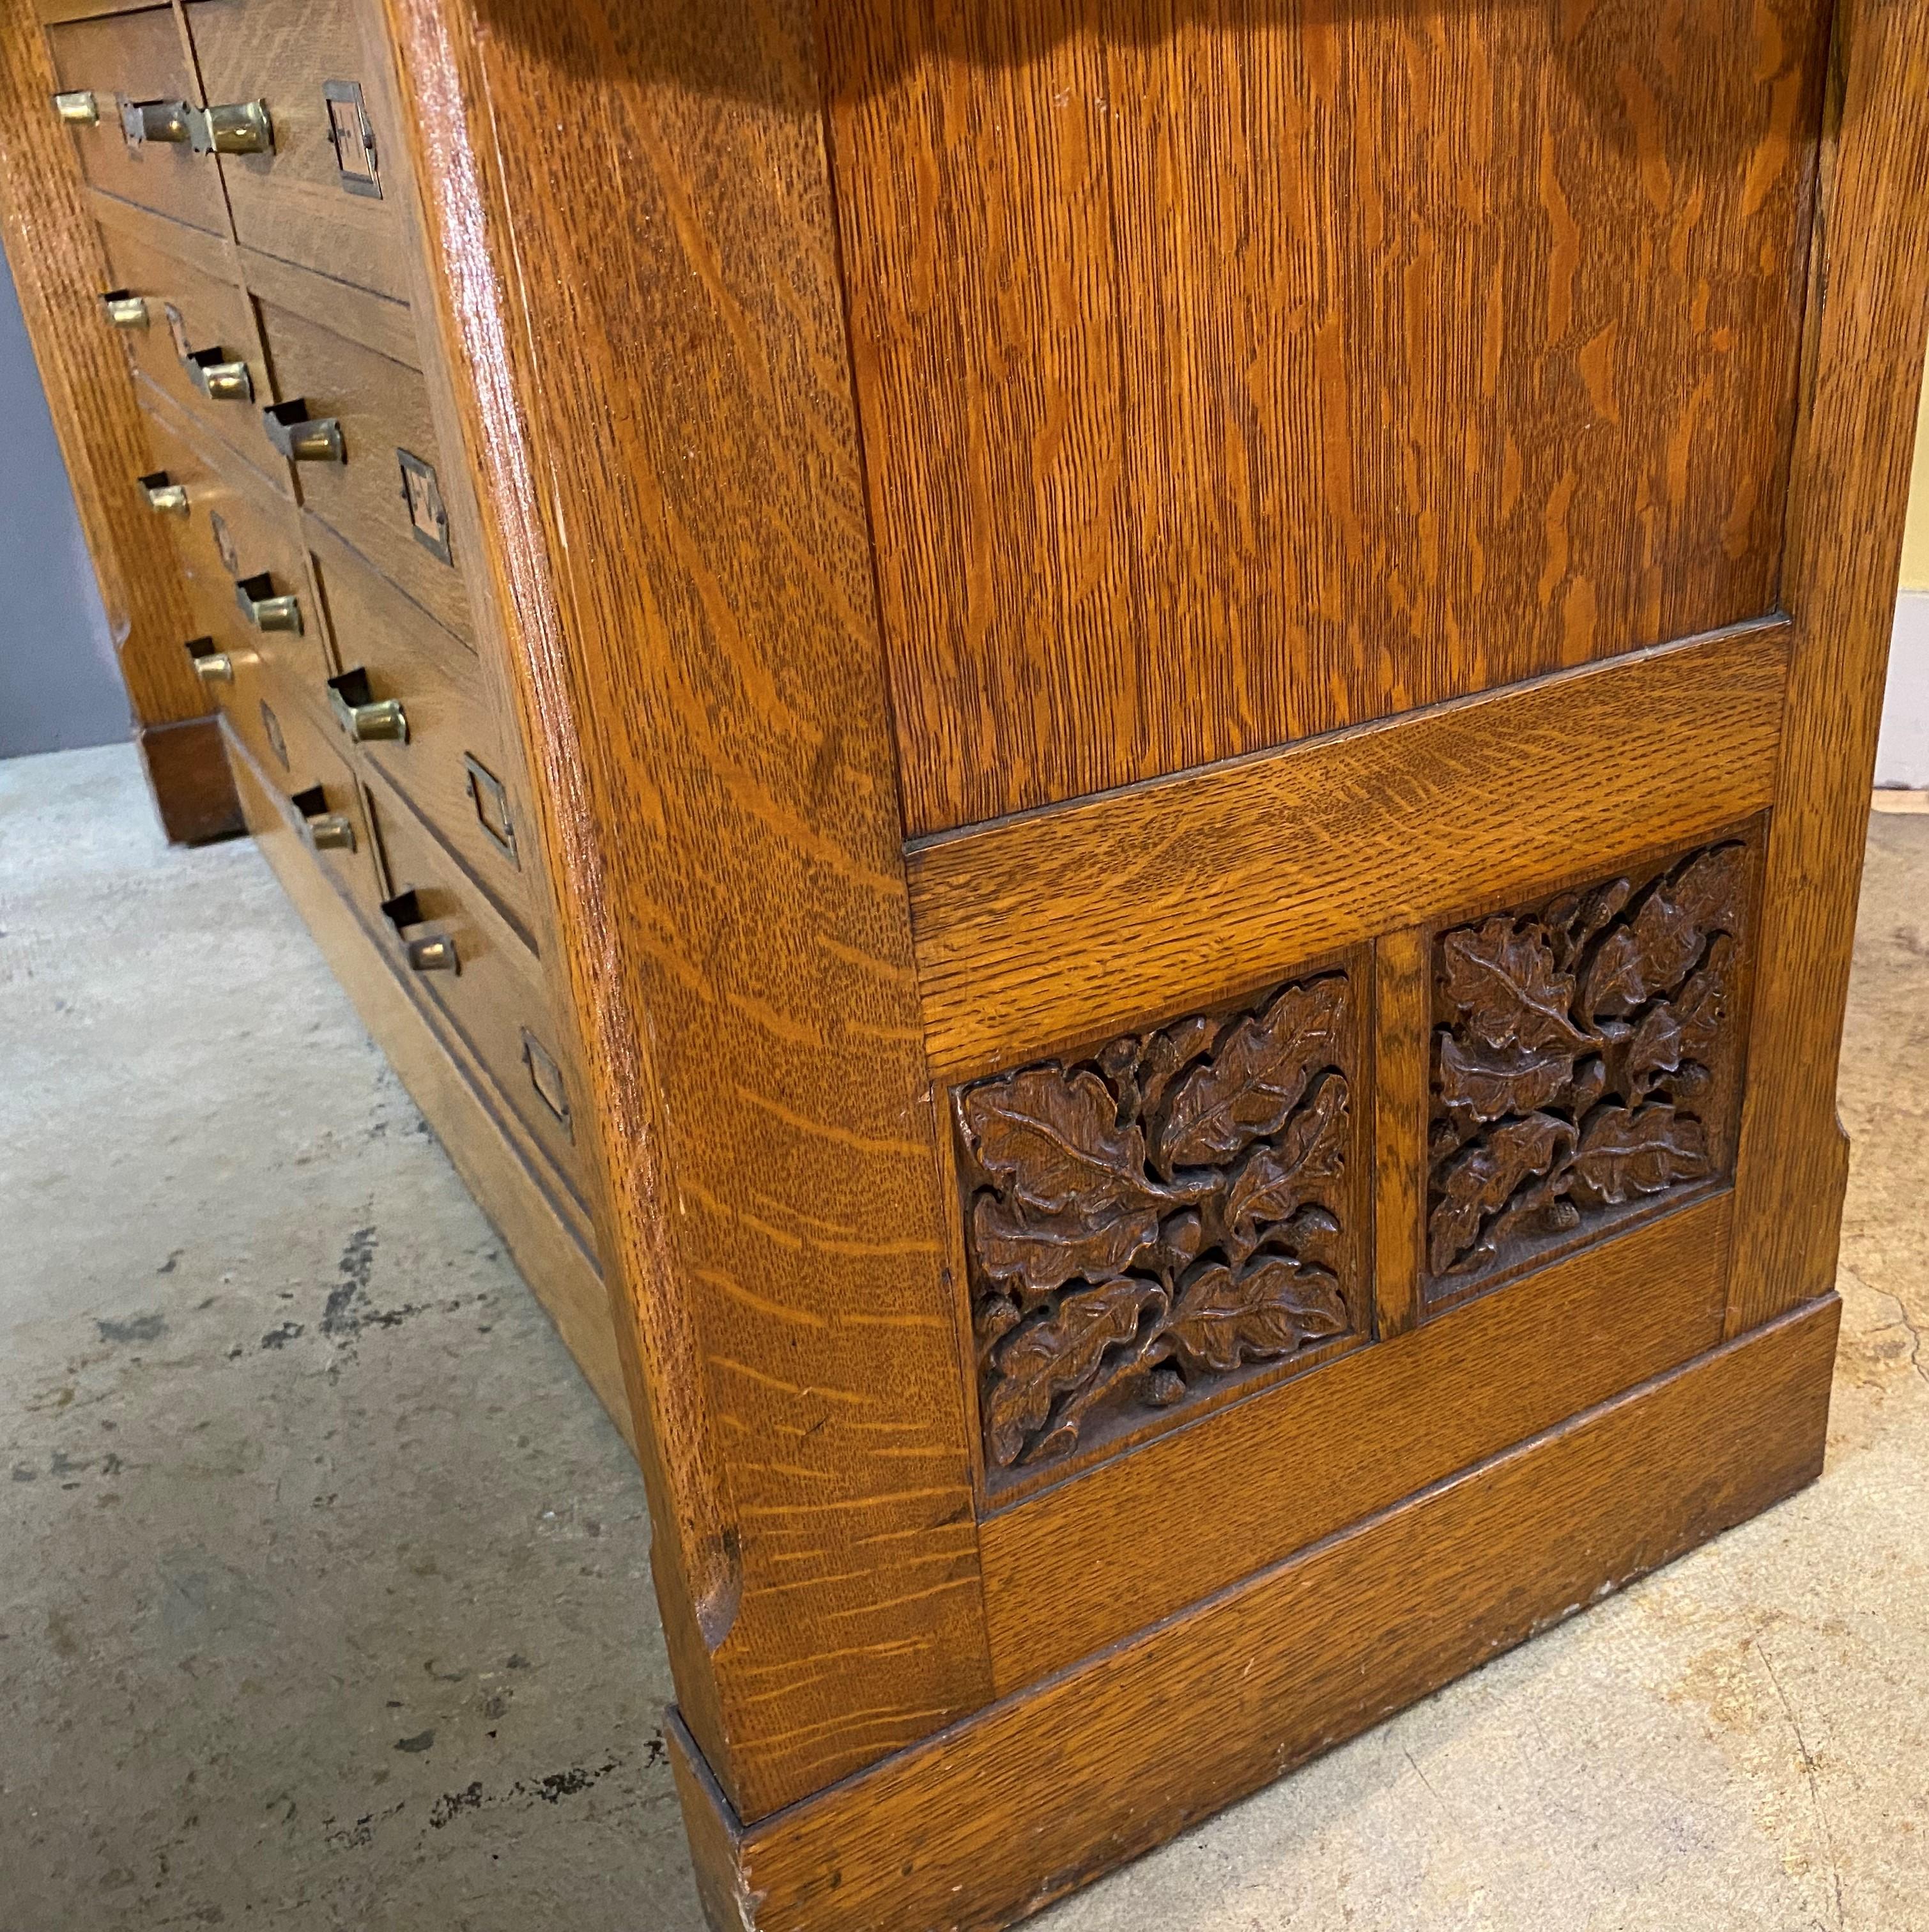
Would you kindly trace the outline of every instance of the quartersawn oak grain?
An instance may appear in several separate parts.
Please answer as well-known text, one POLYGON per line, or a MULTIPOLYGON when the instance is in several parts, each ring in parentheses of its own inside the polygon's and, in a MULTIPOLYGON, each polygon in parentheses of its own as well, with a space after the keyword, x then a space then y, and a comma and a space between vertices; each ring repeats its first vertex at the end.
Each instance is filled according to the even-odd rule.
POLYGON ((910 908, 932 1065, 954 1080, 1198 1006, 1274 978, 1298 962, 1462 908, 1475 911, 1570 871, 1574 854, 1599 854, 1604 868, 1634 852, 1688 842, 1762 809, 1773 796, 1789 630, 1774 620, 1544 679, 1360 730, 928 842, 910 854, 910 908))
POLYGON ((1167 773, 1764 614, 1774 608, 1814 182, 1811 146, 1828 9, 1818 0, 1708 0, 1659 16, 1641 0, 1556 7, 1490 0, 1330 8, 1288 0, 823 0, 839 212, 909 829, 920 835, 1167 773))
POLYGON ((620 1286, 672 1654, 706 1756, 746 1814, 765 1812, 924 1734, 988 1696, 964 1403, 903 882, 894 773, 839 302, 811 21, 799 4, 489 5, 392 0, 389 10, 440 289, 438 315, 485 510, 489 572, 514 625, 518 703, 610 1192, 608 1266, 620 1286), (574 133, 560 143, 520 138, 562 118, 574 133))
POLYGON ((1839 1306, 1832 1295, 1469 1469, 809 1802, 746 1829, 730 1817, 676 1726, 680 1788, 711 1809, 692 1832, 718 1932, 875 1932, 884 1925, 934 1932, 988 1932, 1029 1914, 1214 1810, 1812 1480, 1821 1468, 1839 1306))

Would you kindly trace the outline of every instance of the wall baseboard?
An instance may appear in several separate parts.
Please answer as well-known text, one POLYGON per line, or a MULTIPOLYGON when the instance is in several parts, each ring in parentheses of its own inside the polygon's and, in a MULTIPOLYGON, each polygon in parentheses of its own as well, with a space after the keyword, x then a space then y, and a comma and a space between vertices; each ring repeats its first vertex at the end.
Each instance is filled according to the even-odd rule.
POLYGON ((1876 771, 1877 787, 1929 788, 1929 590, 1904 590, 1898 597, 1876 771))

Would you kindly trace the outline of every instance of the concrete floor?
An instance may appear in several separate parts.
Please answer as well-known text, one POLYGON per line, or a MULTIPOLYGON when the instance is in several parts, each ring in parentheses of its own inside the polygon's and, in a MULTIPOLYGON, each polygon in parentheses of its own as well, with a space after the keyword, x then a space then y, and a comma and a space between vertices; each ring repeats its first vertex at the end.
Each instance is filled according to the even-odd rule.
MULTIPOLYGON (((0 764, 0 1927, 10 1932, 250 1924, 420 1932, 694 1932, 700 1924, 657 1724, 669 1683, 648 1583, 644 1499, 626 1453, 250 846, 170 853, 160 844, 131 754, 118 748, 0 764)), ((1802 1496, 1432 1700, 1036 1922, 1050 1932, 1929 1932, 1929 816, 1874 822, 1842 1100, 1857 1145, 1841 1280, 1846 1316, 1827 1474, 1802 1496)))

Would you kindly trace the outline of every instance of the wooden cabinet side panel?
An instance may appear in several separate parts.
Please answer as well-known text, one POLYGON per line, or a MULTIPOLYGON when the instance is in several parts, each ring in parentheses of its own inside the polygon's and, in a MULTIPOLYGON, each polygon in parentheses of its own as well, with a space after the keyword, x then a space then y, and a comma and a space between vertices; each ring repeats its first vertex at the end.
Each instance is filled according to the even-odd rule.
POLYGON ((964 1401, 910 944, 886 696, 877 633, 809 19, 800 7, 500 4, 482 22, 464 0, 388 0, 448 365, 484 512, 481 538, 512 671, 608 1190, 607 1243, 658 1532, 659 1582, 681 1702, 734 1804, 758 1816, 931 1732, 990 1695, 964 1401))
POLYGON ((137 722, 148 726, 206 716, 213 710, 181 646, 191 623, 165 530, 148 511, 134 481, 153 467, 130 382, 124 346, 102 316, 98 297, 110 283, 70 139, 50 106, 55 84, 40 28, 26 0, 0 0, 0 228, 137 722))
POLYGON ((1811 290, 1808 394, 1792 470, 1783 602, 1794 624, 1776 808, 1766 862, 1758 984, 1737 1176, 1738 1216, 1729 1317, 1733 1334, 1830 1288, 1835 1270, 1848 1155, 1834 1098, 1874 760, 1898 574, 1929 303, 1929 8, 1890 0, 1842 0, 1833 52, 1835 99, 1824 158, 1826 195, 1811 290))

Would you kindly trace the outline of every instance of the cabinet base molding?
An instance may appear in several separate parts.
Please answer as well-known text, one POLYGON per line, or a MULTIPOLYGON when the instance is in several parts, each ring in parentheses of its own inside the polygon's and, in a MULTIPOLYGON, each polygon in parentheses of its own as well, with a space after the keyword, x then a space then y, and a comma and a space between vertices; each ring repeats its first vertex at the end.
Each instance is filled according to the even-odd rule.
POLYGON ((982 1932, 1012 1924, 1802 1487, 1822 1470, 1839 1304, 1832 1294, 1467 1469, 818 1795, 746 1826, 736 1820, 675 1713, 668 1730, 705 1909, 716 1932, 982 1932))
POLYGON ((246 829, 225 753, 219 719, 211 716, 177 722, 137 725, 134 734, 148 784, 166 838, 170 844, 199 845, 241 835, 246 829))

